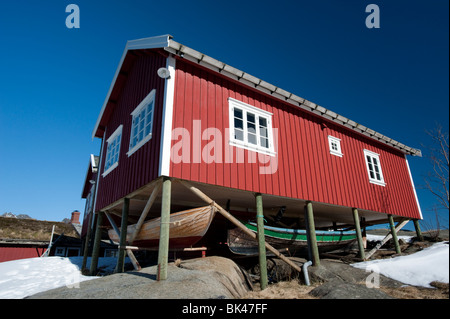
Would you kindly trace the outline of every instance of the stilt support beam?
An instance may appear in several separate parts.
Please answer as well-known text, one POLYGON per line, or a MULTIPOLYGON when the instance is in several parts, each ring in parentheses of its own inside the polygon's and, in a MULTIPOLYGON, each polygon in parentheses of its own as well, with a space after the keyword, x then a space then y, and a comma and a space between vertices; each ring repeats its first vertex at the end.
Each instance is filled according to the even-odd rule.
POLYGON ((266 251, 265 242, 264 225, 263 204, 262 200, 262 196, 259 192, 254 196, 256 197, 257 223, 257 228, 258 246, 259 254, 260 276, 260 284, 261 290, 265 289, 268 284, 267 270, 266 251))
POLYGON ((127 229, 128 225, 128 221, 129 205, 130 199, 128 198, 124 198, 123 203, 122 209, 121 228, 120 232, 118 262, 117 260, 116 272, 121 274, 124 270, 125 256, 125 251, 122 247, 126 246, 127 229))
POLYGON ((397 254, 400 254, 401 252, 399 244, 396 230, 394 224, 393 216, 389 214, 388 217, 389 223, 394 244, 395 250, 397 254))
MULTIPOLYGON (((238 220, 210 198, 199 189, 191 185, 185 181, 179 180, 179 182, 204 201, 209 204, 214 206, 218 211, 221 214, 231 222, 238 227, 243 231, 249 236, 257 241, 257 235, 246 227, 238 220)), ((301 268, 279 252, 279 251, 265 241, 265 247, 271 252, 289 265, 294 269, 300 273, 301 272, 301 268)))
POLYGON ((93 248, 91 261, 90 268, 90 275, 95 277, 97 270, 100 246, 102 234, 102 228, 101 228, 103 221, 103 214, 105 214, 101 211, 97 213, 97 220, 96 229, 93 248))
POLYGON ((424 240, 419 223, 419 220, 418 219, 414 219, 413 221, 417 236, 417 239, 420 241, 424 241, 424 240))
MULTIPOLYGON (((134 267, 134 269, 138 271, 141 270, 141 266, 140 266, 131 249, 130 250, 128 246, 123 247, 119 246, 118 248, 119 250, 123 248, 126 252, 130 260, 134 267)), ((108 212, 105 212, 105 214, 114 230, 119 238, 120 241, 120 231, 108 212)))
MULTIPOLYGON (((374 247, 371 251, 366 254, 366 260, 368 259, 379 249, 387 242, 392 238, 392 236, 391 232, 389 233, 388 233, 384 239, 374 247)), ((401 222, 397 224, 397 225, 395 228, 396 232, 397 232, 405 226, 409 221, 410 220, 405 220, 401 222)))
POLYGON ((168 251, 169 253, 169 230, 170 216, 171 194, 171 181, 169 177, 164 177, 162 183, 162 197, 161 216, 160 237, 159 242, 158 265, 157 279, 158 281, 167 279, 168 251))
POLYGON ((308 238, 308 245, 310 249, 310 253, 311 255, 310 257, 313 264, 313 266, 318 266, 320 265, 320 261, 318 248, 316 235, 315 231, 315 227, 312 203, 309 200, 306 204, 306 210, 308 238))
POLYGON ((353 218, 354 221, 357 238, 359 253, 359 259, 360 257, 363 261, 365 258, 365 253, 364 246, 361 229, 360 225, 359 214, 357 208, 352 208, 353 218))
POLYGON ((131 245, 134 241, 137 235, 141 229, 144 222, 150 210, 158 195, 161 188, 161 183, 159 180, 158 182, 153 190, 139 219, 136 225, 135 224, 135 228, 134 233, 130 234, 129 244, 131 245))
POLYGON ((84 243, 83 257, 82 266, 82 272, 86 271, 87 260, 89 252, 90 243, 92 230, 92 222, 94 215, 93 213, 90 213, 88 217, 88 224, 87 231, 84 243))

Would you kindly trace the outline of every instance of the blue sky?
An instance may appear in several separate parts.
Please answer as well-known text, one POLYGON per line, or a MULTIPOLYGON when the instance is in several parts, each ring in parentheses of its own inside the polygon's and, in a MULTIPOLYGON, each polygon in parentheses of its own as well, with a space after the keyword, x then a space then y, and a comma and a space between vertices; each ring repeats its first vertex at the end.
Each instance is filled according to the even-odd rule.
MULTIPOLYGON (((1 3, 0 12, 0 175, 0 212, 26 213, 35 218, 60 221, 74 210, 85 211, 81 193, 90 154, 98 154, 101 142, 90 137, 127 40, 166 34, 172 34, 175 40, 295 94, 314 102, 412 147, 421 148, 425 153, 429 139, 425 132, 434 128, 438 122, 448 131, 449 105, 448 87, 449 83, 448 0, 381 1, 377 0, 265 1, 153 1, 20 0, 1 3), (372 2, 380 7, 380 29, 368 29, 365 24, 366 16, 365 8, 372 2), (68 29, 64 23, 68 14, 64 11, 71 2, 80 7, 80 29, 68 29)), ((419 188, 427 171, 431 169, 427 158, 408 157, 422 210, 428 220, 428 211, 435 202, 434 198, 419 188)))

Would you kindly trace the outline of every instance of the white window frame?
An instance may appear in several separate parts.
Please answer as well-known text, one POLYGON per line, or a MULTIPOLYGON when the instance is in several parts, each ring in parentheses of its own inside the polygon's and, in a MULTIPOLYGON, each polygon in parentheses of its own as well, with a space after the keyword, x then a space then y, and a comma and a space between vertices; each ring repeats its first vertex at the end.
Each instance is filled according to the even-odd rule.
POLYGON ((272 156, 277 155, 274 149, 272 120, 272 113, 266 111, 235 99, 228 97, 229 109, 229 123, 230 129, 229 144, 238 147, 257 152, 272 156), (243 132, 243 141, 235 138, 235 132, 234 109, 236 108, 242 110, 243 132), (257 144, 250 143, 248 140, 248 123, 247 116, 248 112, 255 115, 256 139, 257 144), (265 119, 267 126, 267 137, 262 136, 259 121, 260 118, 265 119), (261 138, 267 138, 269 147, 267 148, 261 145, 261 138))
POLYGON ((114 132, 107 140, 107 145, 106 149, 107 149, 105 160, 105 169, 101 176, 105 177, 107 175, 118 166, 119 162, 121 143, 122 145, 122 133, 123 125, 120 125, 114 132), (113 151, 108 146, 112 143, 116 141, 119 137, 120 141, 118 142, 117 153, 117 160, 114 162, 108 167, 106 167, 108 161, 111 155, 109 151, 113 151))
POLYGON ((368 174, 369 182, 375 184, 382 186, 385 186, 386 184, 383 176, 380 159, 380 155, 371 151, 364 149, 364 159, 365 161, 368 174), (376 168, 378 168, 378 173, 377 171, 376 173, 376 168), (370 162, 369 163, 368 157, 370 158, 370 162), (379 176, 379 177, 376 176, 377 172, 379 176), (373 169, 370 169, 371 165, 373 169), (373 175, 375 177, 372 177, 372 173, 373 175))
POLYGON ((54 255, 56 256, 65 257, 66 255, 66 248, 64 247, 57 247, 56 246, 54 255))
POLYGON ((342 157, 343 155, 341 147, 341 141, 340 139, 330 135, 328 135, 328 139, 329 145, 330 154, 342 157), (336 149, 334 149, 333 145, 337 146, 336 147, 336 149))
MULTIPOLYGON (((130 115, 132 116, 132 125, 130 133, 130 137, 129 150, 127 153, 128 156, 130 156, 134 153, 152 138, 153 125, 153 121, 155 110, 155 99, 156 89, 153 89, 142 101, 133 111, 130 115), (143 132, 142 138, 135 144, 137 145, 132 146, 132 142, 136 134, 133 134, 135 129, 140 123, 135 119, 142 114, 143 109, 147 110, 147 107, 151 104, 153 104, 153 108, 152 108, 150 121, 147 121, 146 113, 144 116, 144 127, 142 128, 143 132), (148 125, 150 125, 150 130, 148 134, 145 134, 145 130, 148 125)), ((141 130, 137 132, 138 135, 141 130)))

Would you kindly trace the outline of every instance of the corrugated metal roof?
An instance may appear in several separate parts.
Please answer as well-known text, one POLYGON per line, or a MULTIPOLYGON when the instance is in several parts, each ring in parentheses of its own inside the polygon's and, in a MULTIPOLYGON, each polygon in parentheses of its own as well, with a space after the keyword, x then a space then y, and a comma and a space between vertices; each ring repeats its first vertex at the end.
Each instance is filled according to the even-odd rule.
POLYGON ((128 50, 162 48, 168 52, 198 64, 244 84, 252 88, 257 89, 276 98, 295 106, 306 110, 358 132, 378 141, 382 142, 403 152, 403 153, 415 156, 421 156, 421 150, 410 147, 390 138, 363 125, 355 122, 324 107, 312 102, 298 96, 240 70, 235 68, 175 41, 171 35, 160 36, 128 41, 100 114, 93 132, 93 138, 95 137, 101 120, 117 77, 128 50))

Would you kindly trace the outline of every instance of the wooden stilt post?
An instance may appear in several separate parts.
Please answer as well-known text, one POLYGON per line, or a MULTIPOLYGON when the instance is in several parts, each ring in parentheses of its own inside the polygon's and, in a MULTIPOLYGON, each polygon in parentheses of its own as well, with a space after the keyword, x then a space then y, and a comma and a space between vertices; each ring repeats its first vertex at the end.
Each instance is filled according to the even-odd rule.
POLYGON ((264 225, 264 221, 262 196, 259 192, 254 196, 256 197, 257 223, 257 228, 258 246, 259 254, 260 276, 260 284, 261 290, 265 289, 268 284, 267 272, 266 251, 265 244, 264 225))
POLYGON ((170 216, 171 194, 171 181, 169 177, 164 177, 162 184, 162 198, 161 217, 160 236, 159 241, 158 264, 158 270, 157 279, 158 281, 167 279, 168 252, 169 250, 169 230, 170 216))
POLYGON ((101 211, 97 213, 97 222, 93 248, 91 261, 90 268, 90 275, 94 276, 95 275, 97 270, 98 262, 102 232, 102 228, 101 228, 103 221, 103 214, 105 214, 101 211))
MULTIPOLYGON (((126 252, 130 260, 134 267, 134 269, 138 271, 142 269, 141 268, 138 261, 137 260, 129 246, 125 246, 124 249, 126 249, 126 252)), ((120 241, 120 231, 108 212, 105 212, 105 215, 116 233, 120 241)), ((121 246, 117 247, 120 249, 121 246)))
POLYGON ((90 213, 88 219, 88 223, 87 232, 85 238, 84 246, 83 255, 82 267, 81 267, 83 274, 85 270, 86 271, 87 260, 89 251, 90 241, 92 230, 92 221, 94 214, 92 213, 90 213))
POLYGON ((396 230, 394 224, 393 216, 390 213, 388 216, 391 232, 392 237, 394 244, 396 253, 398 254, 402 253, 401 252, 399 244, 396 230))
MULTIPOLYGON (((196 195, 204 201, 209 204, 214 206, 218 211, 221 214, 231 222, 238 227, 249 236, 254 239, 257 240, 257 235, 246 227, 238 220, 228 212, 210 198, 199 189, 191 185, 187 182, 180 180, 177 181, 181 184, 187 188, 196 195)), ((279 258, 285 262, 298 272, 302 272, 301 268, 279 252, 279 251, 265 241, 265 247, 271 252, 279 258)))
POLYGON ((420 225, 419 226, 419 221, 418 219, 414 219, 413 221, 417 236, 417 239, 420 241, 424 241, 423 234, 422 236, 420 225))
POLYGON ((125 250, 127 233, 128 221, 129 205, 130 199, 125 197, 123 202, 122 211, 121 228, 120 232, 119 247, 118 259, 117 263, 116 270, 117 273, 121 273, 124 271, 125 255, 125 250))
POLYGON ((357 208, 352 208, 353 217, 354 221, 357 238, 358 245, 359 251, 359 258, 363 259, 364 261, 365 257, 365 253, 364 246, 361 229, 360 224, 359 216, 357 208))
POLYGON ((318 249, 317 240, 315 232, 315 226, 313 212, 313 207, 311 202, 307 200, 306 204, 307 224, 308 235, 309 233, 308 239, 311 252, 311 257, 313 265, 314 266, 318 266, 320 265, 320 261, 318 249))

